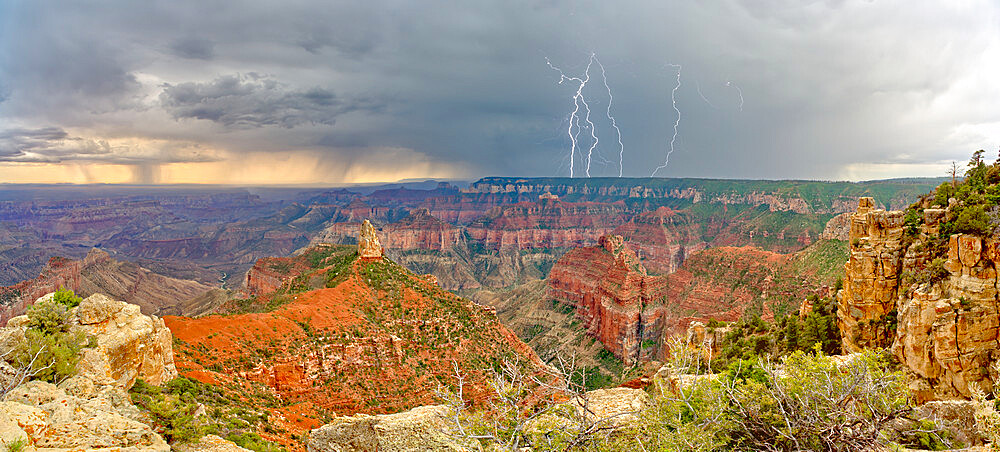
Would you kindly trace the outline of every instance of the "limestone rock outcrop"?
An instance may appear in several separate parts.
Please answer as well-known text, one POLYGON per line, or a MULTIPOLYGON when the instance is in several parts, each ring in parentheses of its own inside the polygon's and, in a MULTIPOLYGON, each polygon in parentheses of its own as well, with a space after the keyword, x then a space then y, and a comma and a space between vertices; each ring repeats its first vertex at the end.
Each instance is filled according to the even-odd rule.
POLYGON ((969 397, 973 383, 989 392, 999 378, 990 366, 1000 358, 1000 296, 998 292, 997 265, 1000 261, 1000 240, 954 233, 947 241, 947 259, 939 258, 932 252, 939 233, 939 223, 946 213, 943 209, 923 209, 924 219, 916 234, 904 240, 903 212, 874 211, 870 198, 861 198, 857 212, 851 216, 851 258, 845 266, 844 288, 838 295, 838 318, 845 353, 867 347, 891 347, 894 354, 905 367, 910 377, 910 388, 918 402, 969 397))
POLYGON ((338 417, 332 422, 312 431, 309 437, 308 452, 363 452, 367 451, 398 452, 423 450, 454 451, 466 450, 445 431, 448 427, 447 420, 451 410, 446 406, 421 406, 402 413, 372 416, 361 414, 353 416, 338 417))
POLYGON ((128 390, 138 377, 150 384, 157 385, 167 382, 178 375, 173 361, 172 336, 161 318, 142 315, 138 306, 114 300, 100 294, 95 294, 83 300, 76 309, 73 328, 96 338, 96 348, 85 348, 77 367, 80 374, 89 377, 99 384, 113 384, 128 390))
POLYGON ((874 208, 874 199, 868 197, 859 198, 858 210, 851 216, 849 237, 851 249, 850 257, 845 266, 844 288, 838 295, 838 322, 842 335, 842 344, 845 352, 855 352, 867 346, 887 346, 891 341, 888 330, 877 326, 884 324, 887 315, 896 308, 896 300, 904 254, 903 243, 903 213, 899 211, 886 211, 874 208))
MULTIPOLYGON (((92 339, 95 346, 83 348, 77 367, 77 375, 85 377, 100 385, 113 385, 127 391, 139 377, 151 384, 158 385, 178 376, 173 359, 172 336, 161 318, 142 315, 138 306, 115 300, 101 294, 95 294, 82 300, 79 306, 71 310, 68 320, 70 331, 78 331, 92 339)), ((19 316, 10 320, 7 327, 0 328, 0 345, 10 346, 23 339, 28 320, 27 316, 19 316)), ((52 298, 50 294, 39 299, 36 303, 52 298)))
MULTIPOLYGON (((172 337, 161 319, 141 314, 138 306, 110 299, 98 293, 82 300, 79 306, 70 310, 66 323, 71 332, 81 332, 91 343, 80 352, 76 375, 56 385, 38 380, 26 382, 9 391, 0 402, 0 442, 23 440, 25 445, 52 451, 115 448, 125 450, 154 452, 171 450, 162 438, 149 426, 144 414, 131 404, 128 391, 138 377, 154 384, 161 384, 177 375, 173 362, 172 337)), ((25 332, 29 323, 27 315, 10 319, 7 327, 0 328, 0 353, 26 340, 25 332)), ((43 302, 53 297, 50 293, 36 302, 43 302)))
POLYGON ((374 259, 380 259, 383 255, 382 247, 376 234, 374 226, 366 219, 361 225, 358 237, 358 253, 361 258, 374 259))
POLYGON ((87 377, 78 375, 67 380, 58 386, 40 381, 32 381, 17 387, 5 396, 0 405, 0 442, 8 443, 18 439, 24 440, 26 445, 51 451, 84 450, 118 448, 142 452, 165 452, 171 450, 165 441, 145 423, 139 410, 132 405, 127 392, 120 387, 96 384, 87 377))

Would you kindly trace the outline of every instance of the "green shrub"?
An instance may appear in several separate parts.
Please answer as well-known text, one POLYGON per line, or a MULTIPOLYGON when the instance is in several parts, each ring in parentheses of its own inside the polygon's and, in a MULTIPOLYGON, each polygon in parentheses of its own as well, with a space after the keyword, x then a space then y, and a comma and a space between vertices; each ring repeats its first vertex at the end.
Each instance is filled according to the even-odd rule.
POLYGON ((54 293, 53 300, 57 303, 64 305, 68 309, 78 306, 83 299, 77 296, 73 291, 60 286, 59 290, 54 293))
POLYGON ((183 381, 188 379, 178 378, 168 383, 166 390, 148 384, 141 379, 137 379, 133 387, 130 391, 130 398, 135 405, 148 411, 156 428, 168 442, 197 440, 206 433, 206 428, 195 419, 194 415, 198 407, 198 403, 190 393, 183 390, 184 383, 179 383, 182 392, 172 394, 169 388, 171 384, 179 380, 183 381))
POLYGON ((68 327, 67 321, 69 314, 67 309, 64 304, 53 301, 42 301, 29 306, 26 313, 29 320, 27 325, 29 329, 36 330, 46 335, 54 334, 66 331, 68 327))
POLYGON ((265 440, 256 433, 248 432, 227 435, 226 439, 241 447, 252 450, 256 452, 281 452, 283 449, 265 440))
POLYGON ((22 452, 26 449, 27 445, 27 441, 23 438, 18 438, 18 439, 3 443, 7 452, 22 452))
POLYGON ((991 230, 990 221, 982 205, 972 205, 963 209, 955 221, 954 227, 956 232, 981 236, 988 236, 991 230))
POLYGON ((950 273, 945 267, 945 259, 938 257, 933 260, 927 267, 927 278, 929 282, 934 283, 941 281, 948 277, 950 273))

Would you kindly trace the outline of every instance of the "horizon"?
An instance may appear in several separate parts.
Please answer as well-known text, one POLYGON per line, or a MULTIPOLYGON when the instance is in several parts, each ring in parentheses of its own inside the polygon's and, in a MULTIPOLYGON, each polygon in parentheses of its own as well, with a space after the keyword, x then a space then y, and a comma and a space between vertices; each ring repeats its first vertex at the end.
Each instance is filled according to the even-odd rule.
POLYGON ((0 187, 107 187, 167 188, 176 187, 207 188, 215 187, 224 188, 283 188, 294 189, 298 188, 317 189, 329 188, 333 189, 357 187, 384 187, 399 185, 404 189, 408 185, 412 185, 444 182, 462 187, 458 184, 468 185, 491 179, 503 179, 534 180, 549 179, 585 182, 589 180, 597 181, 678 180, 708 181, 759 182, 800 182, 823 183, 851 183, 860 184, 878 182, 916 180, 941 180, 950 179, 950 176, 905 176, 886 178, 857 180, 837 179, 811 179, 791 178, 785 179, 755 178, 722 178, 686 176, 678 177, 632 177, 628 176, 618 177, 606 176, 602 177, 520 176, 484 176, 474 179, 442 179, 433 178, 420 180, 410 179, 356 183, 330 184, 315 183, 311 184, 261 184, 257 185, 233 183, 229 184, 215 183, 116 183, 96 182, 82 183, 66 182, 58 183, 36 182, 0 182, 0 187))

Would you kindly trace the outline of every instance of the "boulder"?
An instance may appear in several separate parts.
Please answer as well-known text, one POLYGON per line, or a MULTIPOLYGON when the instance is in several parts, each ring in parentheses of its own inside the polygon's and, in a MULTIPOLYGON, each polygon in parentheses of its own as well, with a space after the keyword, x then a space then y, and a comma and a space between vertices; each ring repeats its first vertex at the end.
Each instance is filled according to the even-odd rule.
POLYGON ((353 416, 337 417, 333 422, 311 431, 307 449, 311 452, 339 452, 368 451, 391 452, 416 451, 455 451, 466 450, 445 431, 448 427, 447 420, 450 410, 447 406, 423 406, 401 413, 371 416, 362 414, 353 416))
POLYGON ((96 347, 84 349, 78 368, 79 374, 88 377, 99 384, 114 384, 126 390, 132 386, 138 377, 153 385, 158 385, 177 377, 177 372, 173 362, 172 335, 160 318, 142 315, 138 306, 114 300, 100 294, 95 294, 83 300, 72 316, 73 328, 96 338, 96 347))
POLYGON ((560 405, 550 412, 539 416, 527 425, 527 430, 533 434, 540 435, 565 434, 569 432, 571 436, 577 431, 597 425, 601 430, 622 428, 638 422, 640 413, 652 404, 652 398, 643 390, 620 387, 587 392, 583 397, 578 397, 560 405))
POLYGON ((232 442, 215 435, 207 435, 192 443, 175 444, 172 451, 179 452, 250 452, 250 450, 239 446, 232 442))
MULTIPOLYGON (((113 300, 103 295, 94 295, 83 300, 78 307, 71 310, 67 322, 70 332, 81 333, 90 342, 80 353, 76 375, 57 385, 37 380, 24 383, 6 393, 0 403, 0 442, 24 440, 29 449, 64 450, 123 449, 135 452, 167 452, 170 448, 148 424, 145 415, 131 403, 128 392, 137 378, 143 378, 153 384, 159 384, 176 377, 173 359, 171 334, 159 318, 141 315, 138 306, 113 300)), ((13 325, 0 329, 0 348, 7 349, 25 339, 27 317, 10 319, 13 325)))

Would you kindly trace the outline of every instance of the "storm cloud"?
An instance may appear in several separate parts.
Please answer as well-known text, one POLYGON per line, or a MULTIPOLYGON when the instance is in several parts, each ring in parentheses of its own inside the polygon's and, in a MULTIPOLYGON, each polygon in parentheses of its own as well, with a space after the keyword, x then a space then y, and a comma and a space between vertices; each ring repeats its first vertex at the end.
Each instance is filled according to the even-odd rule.
MULTIPOLYGON (((670 64, 683 65, 676 101, 681 114, 675 153, 661 175, 679 177, 802 178, 840 179, 942 174, 949 160, 964 160, 972 151, 1000 146, 1000 83, 1000 5, 990 0, 939 2, 836 0, 803 3, 789 0, 649 1, 329 2, 311 1, 222 3, 184 0, 159 4, 116 0, 83 6, 38 2, 0 2, 0 152, 0 161, 50 163, 91 161, 155 167, 166 163, 239 162, 246 158, 338 167, 324 183, 349 174, 374 174, 388 179, 419 162, 428 174, 472 178, 488 175, 568 176, 570 137, 566 134, 575 88, 546 65, 546 57, 570 75, 582 75, 590 53, 596 52, 604 64, 625 149, 622 163, 625 176, 647 176, 664 160, 677 116, 670 99, 677 77, 670 64), (289 152, 311 156, 282 159, 289 152), (377 162, 370 155, 393 155, 377 162)), ((591 174, 618 175, 618 140, 604 115, 609 99, 605 86, 595 77, 585 90, 600 139, 591 174)))
POLYGON ((277 126, 289 128, 304 124, 334 125, 338 115, 360 109, 376 111, 382 107, 377 103, 363 100, 350 102, 339 99, 332 91, 318 87, 301 90, 292 90, 274 79, 254 73, 223 76, 206 83, 195 83, 191 82, 174 85, 166 84, 160 96, 162 106, 176 118, 189 118, 209 120, 231 128, 248 128, 268 126, 277 126))
POLYGON ((106 163, 130 165, 143 164, 154 164, 177 162, 208 162, 217 160, 195 144, 176 141, 151 142, 140 139, 99 139, 73 136, 61 128, 49 127, 37 129, 16 129, 0 130, 0 161, 27 163, 47 163, 80 162, 106 163))

